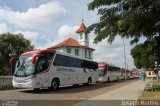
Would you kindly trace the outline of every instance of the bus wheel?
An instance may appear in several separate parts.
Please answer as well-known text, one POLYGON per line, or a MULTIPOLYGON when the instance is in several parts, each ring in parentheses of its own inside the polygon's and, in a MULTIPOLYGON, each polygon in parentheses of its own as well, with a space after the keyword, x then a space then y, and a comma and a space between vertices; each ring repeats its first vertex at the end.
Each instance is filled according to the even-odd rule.
POLYGON ((58 79, 54 79, 51 84, 51 88, 50 86, 51 90, 57 90, 59 87, 59 83, 58 79))
POLYGON ((117 77, 117 82, 119 79, 117 75, 117 77))
POLYGON ((77 87, 79 86, 79 84, 75 84, 72 86, 77 87))
POLYGON ((108 82, 110 82, 110 78, 108 76, 108 82))
POLYGON ((92 80, 89 76, 88 81, 86 85, 88 86, 91 86, 92 82, 92 80))

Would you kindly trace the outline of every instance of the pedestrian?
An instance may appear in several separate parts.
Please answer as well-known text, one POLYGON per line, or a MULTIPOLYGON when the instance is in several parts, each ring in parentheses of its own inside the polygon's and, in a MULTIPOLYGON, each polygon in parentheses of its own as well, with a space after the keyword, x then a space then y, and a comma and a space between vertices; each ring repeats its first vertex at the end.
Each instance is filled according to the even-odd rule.
POLYGON ((154 72, 156 75, 158 82, 159 80, 159 70, 160 69, 156 68, 155 67, 154 72))
POLYGON ((141 74, 141 80, 144 81, 145 81, 145 74, 144 70, 141 74))

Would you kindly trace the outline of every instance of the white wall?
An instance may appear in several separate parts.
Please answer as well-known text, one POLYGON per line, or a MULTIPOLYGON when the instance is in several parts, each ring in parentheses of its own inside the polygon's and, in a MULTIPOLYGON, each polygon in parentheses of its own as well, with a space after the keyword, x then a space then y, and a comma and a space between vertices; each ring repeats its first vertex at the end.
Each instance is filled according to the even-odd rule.
POLYGON ((86 33, 82 32, 78 34, 78 40, 79 44, 89 47, 89 37, 90 36, 86 35, 84 34, 86 33), (85 39, 85 35, 86 36, 88 36, 88 39, 85 39), (80 38, 80 34, 82 34, 82 39, 80 38))
MULTIPOLYGON (((79 55, 80 57, 84 57, 85 59, 85 48, 80 48, 76 47, 78 48, 74 47, 63 47, 55 49, 58 50, 58 51, 67 53, 67 48, 70 48, 71 50, 71 54, 75 55, 75 49, 78 49, 79 51, 79 55)), ((91 50, 87 49, 86 48, 87 52, 87 57, 89 60, 89 51, 91 51, 91 59, 93 59, 93 52, 91 50)))
POLYGON ((67 48, 62 47, 60 48, 55 49, 61 52, 67 52, 66 49, 67 48))

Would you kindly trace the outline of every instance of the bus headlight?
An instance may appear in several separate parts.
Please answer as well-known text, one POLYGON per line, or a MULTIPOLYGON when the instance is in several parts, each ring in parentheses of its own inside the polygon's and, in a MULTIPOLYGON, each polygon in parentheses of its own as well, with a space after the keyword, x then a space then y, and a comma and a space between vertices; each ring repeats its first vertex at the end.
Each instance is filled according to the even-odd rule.
POLYGON ((30 80, 31 79, 26 79, 25 82, 29 82, 30 80))
POLYGON ((13 78, 14 82, 21 83, 26 83, 31 81, 31 79, 18 79, 14 78, 14 80, 13 78))

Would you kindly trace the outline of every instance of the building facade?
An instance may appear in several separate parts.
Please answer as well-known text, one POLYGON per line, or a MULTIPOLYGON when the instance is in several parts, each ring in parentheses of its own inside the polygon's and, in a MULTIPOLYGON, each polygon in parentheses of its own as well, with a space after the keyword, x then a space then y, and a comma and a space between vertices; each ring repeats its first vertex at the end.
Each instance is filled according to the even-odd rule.
POLYGON ((84 23, 82 22, 79 28, 76 32, 78 35, 78 41, 72 38, 69 38, 61 42, 54 46, 47 48, 49 49, 53 49, 57 50, 61 52, 64 52, 79 56, 85 58, 89 59, 93 59, 93 53, 94 49, 89 47, 89 36, 86 34, 85 33, 86 28, 84 23))

